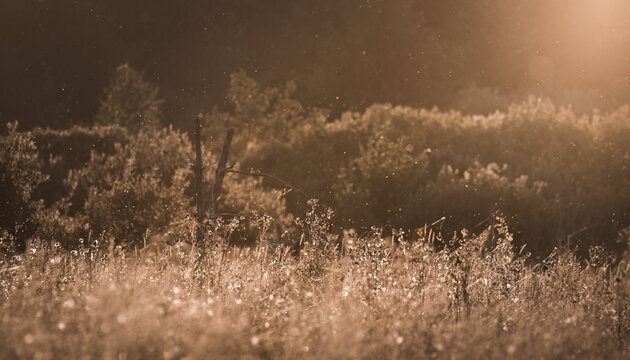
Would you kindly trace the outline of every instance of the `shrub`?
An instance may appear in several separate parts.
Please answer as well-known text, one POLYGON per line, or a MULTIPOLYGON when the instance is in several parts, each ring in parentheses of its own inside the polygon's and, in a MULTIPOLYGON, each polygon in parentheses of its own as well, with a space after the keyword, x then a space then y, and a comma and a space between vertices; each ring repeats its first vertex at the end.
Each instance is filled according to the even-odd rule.
POLYGON ((73 205, 81 209, 78 216, 83 216, 95 234, 105 232, 115 237, 116 241, 131 244, 141 241, 147 230, 162 232, 173 223, 184 218, 190 211, 190 199, 184 195, 189 184, 191 151, 191 146, 186 135, 171 129, 142 131, 131 138, 128 144, 115 144, 116 152, 109 156, 93 153, 87 166, 70 174, 69 182, 74 190, 70 199, 73 205))
POLYGON ((287 210, 283 191, 275 189, 265 189, 262 185, 262 179, 250 177, 238 178, 228 175, 224 184, 224 190, 219 202, 220 212, 243 215, 244 224, 241 229, 249 240, 249 244, 259 240, 271 240, 270 242, 277 244, 282 241, 282 233, 293 228, 293 217, 287 210), (262 239, 266 232, 270 239, 262 239))
POLYGON ((37 151, 31 132, 17 132, 18 123, 7 123, 7 133, 0 136, 0 197, 2 201, 0 208, 0 236, 6 239, 10 239, 14 242, 11 246, 20 250, 24 249, 26 238, 34 233, 37 225, 34 216, 42 205, 34 195, 35 189, 48 178, 42 173, 37 151))
POLYGON ((406 145, 403 139, 393 142, 383 136, 376 136, 367 141, 366 145, 361 147, 361 155, 354 159, 349 167, 343 167, 340 172, 337 190, 338 202, 341 206, 344 218, 355 219, 363 223, 370 224, 402 226, 409 225, 413 220, 404 215, 408 210, 409 205, 421 195, 421 190, 428 180, 426 152, 417 151, 410 145, 406 145), (404 217, 406 225, 399 223, 404 217))
POLYGON ((111 126, 81 127, 77 126, 63 130, 35 128, 32 132, 32 136, 42 163, 42 170, 49 178, 38 187, 38 192, 45 201, 46 205, 50 207, 69 195, 70 188, 66 185, 66 180, 71 170, 75 171, 84 167, 88 164, 93 152, 97 155, 112 155, 116 150, 115 144, 128 144, 130 136, 124 127, 111 126))

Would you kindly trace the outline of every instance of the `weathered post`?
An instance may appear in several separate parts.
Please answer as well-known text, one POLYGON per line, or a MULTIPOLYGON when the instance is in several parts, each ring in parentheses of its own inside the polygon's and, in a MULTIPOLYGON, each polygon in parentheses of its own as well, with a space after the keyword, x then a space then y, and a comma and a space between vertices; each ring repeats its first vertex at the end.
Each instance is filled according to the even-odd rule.
POLYGON ((209 219, 214 222, 217 218, 216 206, 218 198, 222 190, 223 179, 227 170, 227 162, 229 154, 229 147, 230 147, 234 131, 234 128, 229 128, 226 133, 223 144, 219 160, 215 174, 215 179, 212 191, 210 200, 209 219))
POLYGON ((204 212, 203 207, 203 170, 202 163, 201 140, 201 121, 203 118, 203 114, 199 113, 194 120, 194 137, 196 157, 195 165, 193 166, 196 178, 196 197, 197 217, 195 246, 202 248, 204 247, 203 234, 204 212))

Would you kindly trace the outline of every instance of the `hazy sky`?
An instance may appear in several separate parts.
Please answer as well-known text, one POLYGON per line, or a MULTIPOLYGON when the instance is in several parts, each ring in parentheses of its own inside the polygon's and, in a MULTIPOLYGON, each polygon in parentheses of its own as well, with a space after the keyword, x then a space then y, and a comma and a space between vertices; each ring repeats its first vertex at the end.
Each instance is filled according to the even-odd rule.
POLYGON ((306 104, 329 107, 337 111, 363 108, 374 102, 389 102, 419 106, 455 106, 468 96, 470 87, 496 89, 497 94, 519 94, 541 91, 579 100, 582 93, 603 94, 602 99, 618 103, 627 95, 630 51, 630 3, 623 0, 498 0, 479 1, 459 0, 388 0, 306 1, 284 0, 155 1, 151 0, 5 1, 0 4, 0 115, 2 121, 20 120, 25 127, 37 125, 64 126, 74 123, 90 123, 98 104, 98 99, 113 69, 124 62, 146 73, 146 77, 160 86, 168 120, 176 124, 188 121, 191 115, 221 104, 230 73, 242 68, 264 85, 279 86, 290 79, 297 82, 299 99, 306 104))

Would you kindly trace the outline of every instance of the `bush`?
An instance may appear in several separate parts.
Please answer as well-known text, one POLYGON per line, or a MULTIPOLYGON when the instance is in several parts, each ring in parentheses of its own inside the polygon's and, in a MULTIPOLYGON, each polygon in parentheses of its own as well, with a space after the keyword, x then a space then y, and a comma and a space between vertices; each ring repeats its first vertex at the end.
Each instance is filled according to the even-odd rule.
POLYGON ((7 134, 0 136, 0 197, 2 201, 0 208, 0 236, 6 244, 6 239, 10 239, 12 243, 9 247, 13 247, 19 250, 24 250, 26 238, 32 235, 36 229, 35 213, 43 206, 34 195, 35 189, 48 178, 42 173, 37 151, 30 132, 17 132, 18 123, 7 123, 7 134))
POLYGON ((36 145, 42 165, 42 170, 49 178, 38 187, 38 192, 45 201, 46 206, 52 206, 69 195, 70 189, 67 185, 66 180, 71 170, 79 170, 87 165, 93 153, 97 155, 112 155, 116 150, 115 144, 127 144, 130 138, 126 128, 111 126, 80 127, 76 126, 69 129, 62 130, 37 128, 32 131, 33 140, 36 145))
POLYGON ((243 225, 240 229, 250 245, 259 240, 269 240, 276 245, 282 242, 282 233, 293 228, 293 217, 287 210, 283 191, 275 189, 265 189, 262 185, 262 179, 253 177, 237 178, 238 175, 228 175, 224 183, 224 189, 218 205, 221 213, 228 213, 242 215, 243 225), (268 235, 268 239, 263 239, 264 234, 268 235))
POLYGON ((72 203, 80 209, 79 216, 83 216, 95 234, 108 233, 119 242, 130 244, 141 242, 147 230, 162 232, 175 222, 183 220, 190 211, 190 199, 184 195, 189 184, 191 151, 191 146, 187 136, 171 129, 142 131, 131 138, 128 144, 115 144, 116 152, 109 156, 93 153, 86 167, 76 171, 71 171, 69 182, 74 190, 70 199, 72 203))
POLYGON ((337 192, 338 202, 342 209, 344 218, 354 219, 366 224, 385 224, 397 226, 408 226, 419 219, 405 215, 409 210, 409 206, 421 196, 421 190, 428 180, 427 157, 425 152, 416 150, 402 139, 396 142, 391 141, 385 137, 377 135, 369 140, 365 146, 361 146, 361 155, 354 159, 351 166, 342 168, 339 176, 337 192), (401 220, 407 224, 402 225, 401 220))

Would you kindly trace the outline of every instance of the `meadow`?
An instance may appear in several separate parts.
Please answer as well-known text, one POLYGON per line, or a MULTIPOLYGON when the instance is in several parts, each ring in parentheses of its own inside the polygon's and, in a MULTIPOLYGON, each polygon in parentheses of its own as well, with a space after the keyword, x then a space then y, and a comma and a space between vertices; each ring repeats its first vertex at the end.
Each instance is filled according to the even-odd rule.
POLYGON ((82 241, 76 250, 65 250, 57 243, 29 243, 26 253, 1 260, 0 269, 0 357, 44 359, 71 358, 135 359, 272 358, 331 358, 348 359, 417 358, 456 359, 493 358, 551 359, 556 358, 594 358, 623 359, 629 356, 630 326, 630 258, 627 254, 617 261, 601 247, 591 247, 589 257, 580 261, 570 249, 556 249, 540 263, 528 264, 527 254, 514 252, 508 227, 498 218, 494 240, 487 234, 473 237, 465 232, 443 244, 442 250, 424 237, 413 244, 384 236, 378 228, 361 236, 346 233, 343 239, 329 232, 326 216, 314 209, 307 214, 308 237, 302 235, 300 251, 283 246, 275 247, 263 241, 254 247, 233 247, 224 241, 234 229, 234 223, 221 224, 209 234, 209 245, 203 252, 181 243, 127 252, 113 243, 98 239, 82 241))

